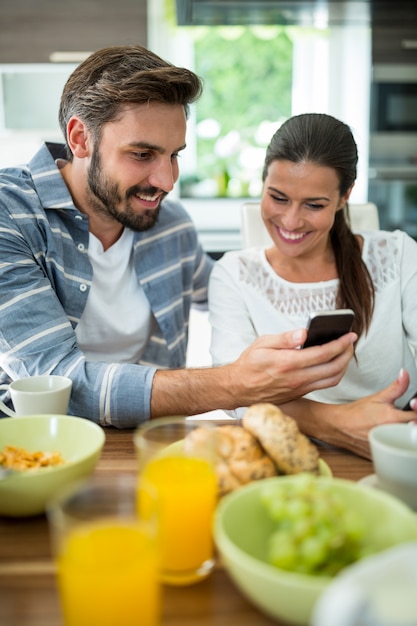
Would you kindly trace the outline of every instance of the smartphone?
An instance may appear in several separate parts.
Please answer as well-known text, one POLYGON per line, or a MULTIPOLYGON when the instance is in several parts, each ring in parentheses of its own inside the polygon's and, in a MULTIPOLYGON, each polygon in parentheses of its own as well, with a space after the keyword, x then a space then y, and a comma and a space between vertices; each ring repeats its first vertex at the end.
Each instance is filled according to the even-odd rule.
POLYGON ((323 344, 336 339, 345 334, 351 331, 354 319, 354 312, 350 309, 337 309, 339 310, 322 311, 311 314, 309 320, 307 328, 308 332, 306 341, 302 347, 304 348, 323 344))

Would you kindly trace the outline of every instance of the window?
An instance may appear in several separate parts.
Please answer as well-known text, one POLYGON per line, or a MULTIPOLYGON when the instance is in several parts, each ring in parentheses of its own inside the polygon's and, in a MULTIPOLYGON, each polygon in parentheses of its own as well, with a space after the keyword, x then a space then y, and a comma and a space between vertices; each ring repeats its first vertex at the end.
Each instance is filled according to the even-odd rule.
POLYGON ((227 27, 210 27, 194 29, 194 69, 204 82, 204 92, 196 107, 196 158, 195 169, 189 176, 183 175, 181 183, 181 196, 186 196, 194 191, 219 196, 259 196, 262 165, 266 147, 276 127, 291 115, 292 55, 292 42, 284 27, 248 27, 232 26, 227 27))
POLYGON ((180 197, 237 197, 260 196, 261 173, 266 147, 275 129, 292 114, 292 82, 293 44, 289 28, 282 26, 246 26, 191 27, 177 26, 174 0, 153 0, 149 4, 149 47, 164 58, 178 65, 192 68, 204 81, 203 95, 194 107, 188 126, 187 149, 181 157, 180 197))
POLYGON ((306 112, 325 112, 339 118, 351 126, 358 144, 360 158, 357 181, 351 198, 353 202, 366 202, 368 195, 369 106, 371 61, 371 34, 368 26, 328 26, 324 23, 319 27, 281 26, 177 27, 174 0, 148 0, 148 47, 162 57, 178 65, 193 69, 205 79, 205 93, 194 108, 188 125, 187 148, 181 156, 180 194, 210 197, 222 195, 228 197, 258 196, 260 191, 260 173, 266 146, 275 127, 291 115, 306 112))

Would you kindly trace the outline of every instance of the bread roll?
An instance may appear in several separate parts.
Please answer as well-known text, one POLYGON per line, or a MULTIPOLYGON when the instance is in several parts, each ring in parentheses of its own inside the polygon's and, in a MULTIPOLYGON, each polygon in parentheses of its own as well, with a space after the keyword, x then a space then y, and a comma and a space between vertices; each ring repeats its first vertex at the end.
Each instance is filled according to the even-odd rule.
POLYGON ((304 435, 300 432, 295 419, 286 415, 275 405, 267 403, 259 403, 249 407, 245 413, 242 420, 244 428, 257 438, 264 449, 272 459, 276 465, 279 473, 286 474, 295 474, 301 472, 319 473, 319 454, 315 445, 304 435))
MULTIPOLYGON (((215 427, 215 444, 214 459, 219 488, 219 494, 223 495, 251 481, 274 476, 278 473, 273 460, 268 456, 254 436, 238 424, 215 427)), ((197 451, 199 446, 205 445, 210 435, 206 428, 202 427, 195 430, 187 436, 187 446, 192 446, 197 451)))
POLYGON ((218 426, 209 430, 203 426, 192 431, 186 438, 186 448, 206 453, 213 429, 215 434, 213 456, 219 487, 219 494, 224 495, 249 482, 282 474, 294 474, 305 471, 319 474, 319 455, 316 446, 304 435, 299 430, 296 421, 271 404, 259 403, 248 408, 242 420, 243 427, 239 425, 218 426))

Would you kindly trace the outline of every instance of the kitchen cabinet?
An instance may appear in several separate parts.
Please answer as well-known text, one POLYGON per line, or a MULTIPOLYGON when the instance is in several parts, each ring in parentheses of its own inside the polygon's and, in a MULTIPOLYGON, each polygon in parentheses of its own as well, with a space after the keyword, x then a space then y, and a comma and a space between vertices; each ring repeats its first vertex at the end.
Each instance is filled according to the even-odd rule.
MULTIPOLYGON (((394 26, 374 27, 372 31, 372 60, 373 64, 412 64, 417 65, 417 47, 405 47, 404 42, 417 42, 417 16, 415 13, 410 15, 410 21, 409 26, 396 27, 394 26)), ((415 12, 416 8, 410 7, 415 12)))
POLYGON ((50 56, 54 51, 77 52, 93 51, 107 46, 133 44, 147 45, 147 0, 72 0, 12 0, 1 2, 0 17, 0 63, 44 63, 50 61, 50 56))
POLYGON ((375 203, 378 207, 381 229, 388 230, 401 229, 417 240, 417 161, 407 163, 393 162, 380 163, 369 168, 369 200, 375 203))

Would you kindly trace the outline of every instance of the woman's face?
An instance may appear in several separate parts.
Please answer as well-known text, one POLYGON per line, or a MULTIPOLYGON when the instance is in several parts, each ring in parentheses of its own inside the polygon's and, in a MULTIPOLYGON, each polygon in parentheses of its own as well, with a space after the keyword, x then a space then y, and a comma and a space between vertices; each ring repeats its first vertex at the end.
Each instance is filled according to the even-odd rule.
POLYGON ((296 163, 288 161, 276 160, 270 164, 263 188, 261 206, 262 218, 279 252, 287 256, 295 257, 309 255, 315 251, 326 250, 329 244, 329 234, 334 222, 336 212, 344 207, 351 190, 342 197, 339 190, 340 183, 336 170, 329 167, 319 166, 311 162, 296 163))

